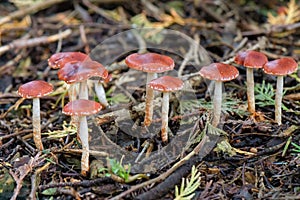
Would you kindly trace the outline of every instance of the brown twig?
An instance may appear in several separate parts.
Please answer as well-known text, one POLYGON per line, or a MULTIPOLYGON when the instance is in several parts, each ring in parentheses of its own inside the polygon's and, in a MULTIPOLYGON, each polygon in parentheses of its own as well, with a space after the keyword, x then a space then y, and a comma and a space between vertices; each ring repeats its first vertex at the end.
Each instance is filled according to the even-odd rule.
POLYGON ((12 195, 11 200, 15 200, 17 197, 22 187, 23 183, 23 179, 31 172, 33 168, 41 162, 43 161, 39 160, 40 153, 39 152, 36 156, 31 158, 28 163, 23 165, 16 169, 16 170, 14 173, 10 168, 9 172, 13 178, 16 182, 16 188, 15 186, 13 197, 12 195))
MULTIPOLYGON (((56 150, 52 152, 55 153, 69 153, 78 154, 82 154, 82 151, 84 150, 80 149, 63 149, 59 150, 56 150)), ((105 157, 109 156, 109 154, 105 152, 97 151, 93 150, 89 150, 89 154, 94 156, 98 156, 105 157)))
POLYGON ((39 186, 38 190, 41 191, 51 188, 65 187, 69 186, 74 187, 78 186, 85 187, 89 187, 101 184, 102 183, 113 183, 113 181, 112 179, 108 177, 103 177, 105 178, 99 178, 91 180, 85 180, 78 182, 69 182, 57 183, 53 183, 45 185, 43 185, 39 186))
POLYGON ((46 1, 42 1, 39 3, 33 4, 32 6, 22 9, 16 11, 11 13, 7 16, 0 19, 0 26, 14 19, 19 18, 20 18, 26 15, 35 13, 39 11, 47 8, 59 3, 66 1, 67 0, 48 0, 46 1))
POLYGON ((6 45, 0 47, 0 55, 1 55, 6 52, 13 49, 18 49, 28 47, 32 47, 37 46, 41 44, 45 44, 49 43, 54 42, 62 38, 66 38, 67 37, 72 33, 71 29, 68 29, 60 33, 49 36, 43 36, 35 38, 29 39, 19 39, 12 42, 6 45))
POLYGON ((47 162, 45 165, 36 170, 36 172, 32 175, 31 180, 31 191, 29 196, 31 200, 36 200, 37 182, 38 184, 39 180, 38 178, 37 180, 37 178, 41 172, 45 170, 49 167, 50 163, 51 162, 47 162))
POLYGON ((83 25, 80 25, 79 28, 80 32, 80 36, 82 41, 84 45, 84 49, 86 54, 89 54, 90 53, 90 49, 86 35, 85 28, 83 25))

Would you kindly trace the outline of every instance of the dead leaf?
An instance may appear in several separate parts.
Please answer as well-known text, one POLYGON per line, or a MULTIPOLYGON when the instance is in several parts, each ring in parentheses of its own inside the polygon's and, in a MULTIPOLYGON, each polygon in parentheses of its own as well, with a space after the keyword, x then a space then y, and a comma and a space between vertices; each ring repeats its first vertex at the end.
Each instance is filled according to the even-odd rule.
POLYGON ((283 25, 292 24, 298 22, 300 19, 300 9, 298 5, 296 4, 295 0, 290 0, 289 5, 288 3, 287 7, 280 7, 277 12, 279 14, 276 16, 272 15, 269 11, 268 15, 268 23, 272 25, 283 25))
POLYGON ((293 94, 286 95, 285 94, 284 99, 296 101, 294 100, 300 100, 300 93, 295 93, 293 94))

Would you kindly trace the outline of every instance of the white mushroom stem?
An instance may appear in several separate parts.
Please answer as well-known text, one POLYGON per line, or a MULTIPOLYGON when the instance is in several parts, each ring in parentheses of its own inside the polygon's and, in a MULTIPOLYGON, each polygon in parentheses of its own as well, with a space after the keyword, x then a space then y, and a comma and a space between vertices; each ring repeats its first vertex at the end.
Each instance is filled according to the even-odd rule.
POLYGON ((251 114, 255 114, 255 105, 254 88, 254 83, 253 68, 247 68, 247 92, 248 106, 248 110, 251 114))
MULTIPOLYGON (((78 92, 79 94, 78 89, 79 83, 71 83, 73 84, 69 84, 68 94, 70 103, 71 101, 75 101, 77 98, 78 92)), ((78 129, 79 127, 79 117, 77 116, 71 116, 71 123, 75 125, 78 129)))
POLYGON ((40 116, 40 102, 39 98, 33 98, 32 114, 33 128, 33 136, 34 142, 38 150, 42 151, 44 149, 43 146, 41 136, 40 116))
POLYGON ((78 95, 77 89, 77 85, 79 84, 75 83, 72 83, 74 84, 69 84, 68 94, 69 98, 69 101, 75 101, 77 98, 77 93, 78 95))
POLYGON ((168 121, 169 105, 169 94, 168 92, 164 92, 163 94, 162 105, 162 114, 161 119, 162 117, 162 123, 161 134, 162 142, 167 142, 168 140, 168 121))
POLYGON ((212 124, 215 128, 219 124, 221 113, 222 97, 222 82, 220 81, 215 81, 215 87, 213 101, 213 119, 212 124))
POLYGON ((97 81, 95 84, 95 90, 97 97, 99 101, 104 107, 108 107, 109 105, 106 98, 106 94, 102 84, 100 81, 97 81))
POLYGON ((276 93, 275 98, 275 120, 278 125, 281 125, 282 117, 282 105, 283 89, 283 83, 284 77, 280 75, 278 76, 277 77, 276 93))
POLYGON ((82 81, 80 84, 80 86, 79 99, 84 99, 88 100, 88 90, 87 81, 85 80, 86 81, 82 81))
POLYGON ((89 141, 88 126, 86 116, 80 116, 79 136, 79 137, 81 141, 82 147, 81 170, 81 174, 85 176, 86 174, 89 170, 89 141))
POLYGON ((144 125, 146 126, 150 126, 152 122, 153 112, 153 108, 154 94, 154 90, 148 86, 148 83, 157 77, 157 74, 155 73, 148 73, 147 76, 146 93, 146 103, 145 114, 144 125))

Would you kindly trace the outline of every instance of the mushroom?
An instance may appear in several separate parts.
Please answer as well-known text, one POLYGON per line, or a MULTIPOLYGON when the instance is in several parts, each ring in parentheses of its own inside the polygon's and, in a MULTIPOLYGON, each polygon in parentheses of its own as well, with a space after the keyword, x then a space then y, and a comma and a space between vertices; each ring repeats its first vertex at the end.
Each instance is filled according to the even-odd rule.
POLYGON ((43 146, 41 138, 40 116, 40 102, 39 98, 45 96, 49 94, 53 91, 53 87, 51 84, 41 80, 36 80, 24 84, 20 86, 18 90, 18 94, 22 97, 28 99, 33 99, 32 113, 33 133, 33 137, 36 148, 41 151, 44 149, 43 146))
POLYGON ((179 90, 183 88, 183 82, 181 79, 174 77, 168 76, 164 76, 153 80, 148 83, 148 87, 154 90, 160 91, 163 92, 162 109, 162 120, 161 137, 163 142, 167 142, 168 140, 168 123, 169 103, 169 94, 170 92, 179 90))
POLYGON ((79 98, 82 99, 88 99, 88 93, 87 80, 91 77, 100 77, 104 79, 106 79, 108 75, 108 72, 103 65, 95 61, 89 60, 88 60, 84 62, 79 61, 71 62, 66 63, 62 69, 61 67, 58 73, 58 77, 60 80, 64 80, 66 83, 70 84, 78 82, 82 83, 80 85, 79 98))
MULTIPOLYGON (((64 67, 67 63, 82 62, 82 63, 86 62, 90 63, 92 61, 91 59, 88 55, 80 52, 61 52, 59 53, 53 54, 48 60, 48 64, 51 68, 55 69, 59 69, 64 67)), ((108 106, 108 102, 107 102, 104 89, 100 80, 95 83, 95 91, 99 101, 102 105, 106 107, 108 106)), ((74 101, 76 98, 75 84, 70 84, 69 95, 70 101, 74 101)), ((106 77, 105 82, 110 81, 106 77)), ((93 61, 93 62, 97 62, 95 61, 93 61)))
POLYGON ((277 81, 275 99, 275 120, 278 125, 281 125, 282 121, 281 119, 282 115, 281 111, 283 92, 283 86, 284 76, 292 73, 296 71, 298 67, 297 63, 293 58, 289 57, 284 57, 286 58, 282 58, 275 60, 267 62, 263 67, 263 71, 267 74, 273 75, 277 76, 277 81))
POLYGON ((63 67, 66 63, 71 62, 81 61, 82 62, 86 60, 90 60, 89 56, 86 54, 79 52, 59 52, 61 53, 56 53, 51 56, 48 60, 48 65, 53 69, 59 69, 63 67))
POLYGON ((199 72, 202 77, 208 79, 215 81, 215 85, 213 101, 213 110, 214 108, 212 125, 216 127, 217 127, 218 123, 219 123, 221 114, 222 96, 222 82, 229 81, 236 78, 239 74, 238 70, 233 66, 227 64, 221 63, 212 63, 212 64, 202 67, 200 71, 199 72))
POLYGON ((250 50, 248 51, 241 52, 236 55, 234 60, 237 64, 242 65, 247 68, 246 74, 247 78, 247 91, 248 107, 248 111, 253 115, 255 115, 255 103, 254 88, 254 84, 253 69, 256 68, 262 68, 264 64, 268 62, 267 58, 263 53, 255 51, 250 50))
POLYGON ((89 170, 89 141, 88 126, 86 116, 92 115, 98 113, 102 108, 101 104, 98 103, 90 100, 80 99, 78 100, 72 101, 65 105, 62 112, 66 115, 75 116, 79 116, 80 125, 78 134, 81 142, 82 144, 82 148, 81 169, 81 174, 85 176, 86 174, 89 170))
POLYGON ((102 84, 104 83, 108 83, 112 78, 111 74, 110 74, 106 77, 108 78, 97 80, 95 84, 95 92, 99 101, 104 107, 108 107, 109 105, 108 101, 107 103, 106 94, 102 84))
MULTIPOLYGON (((53 69, 59 69, 64 67, 67 63, 71 62, 83 62, 87 60, 91 60, 88 55, 80 52, 59 52, 61 53, 56 53, 51 56, 48 60, 48 65, 53 69)), ((69 96, 69 100, 72 101, 76 100, 77 93, 79 93, 76 90, 76 84, 68 84, 69 86, 68 92, 69 96)))
POLYGON ((153 103, 154 95, 153 91, 148 85, 149 82, 157 77, 157 73, 160 73, 171 70, 174 68, 174 62, 172 58, 168 56, 162 55, 155 53, 147 53, 143 54, 135 53, 126 57, 125 62, 128 66, 130 68, 138 70, 145 72, 147 72, 146 91, 146 103, 145 114, 144 125, 149 127, 152 121, 153 113, 153 103))

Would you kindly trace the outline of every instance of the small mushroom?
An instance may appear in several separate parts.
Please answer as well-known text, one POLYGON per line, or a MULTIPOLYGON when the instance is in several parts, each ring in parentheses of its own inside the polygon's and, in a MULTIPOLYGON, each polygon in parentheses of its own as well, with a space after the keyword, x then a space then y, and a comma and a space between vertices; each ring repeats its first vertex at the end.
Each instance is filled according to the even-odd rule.
POLYGON ((36 80, 24 84, 20 86, 18 90, 18 94, 22 97, 28 99, 33 99, 32 113, 33 129, 33 138, 36 146, 38 150, 42 151, 44 149, 43 146, 41 138, 40 116, 40 102, 39 98, 45 96, 49 94, 53 91, 53 87, 51 84, 41 80, 36 80))
POLYGON ((209 65, 202 67, 200 71, 199 72, 202 77, 211 80, 215 81, 215 85, 213 101, 213 110, 214 108, 212 125, 216 127, 219 123, 221 114, 222 96, 222 84, 223 82, 232 80, 236 78, 239 74, 238 70, 233 66, 227 64, 221 63, 213 63, 209 65))
POLYGON ((106 94, 104 89, 103 87, 103 83, 108 83, 112 78, 111 74, 110 74, 106 77, 108 78, 97 80, 95 84, 94 82, 95 88, 95 92, 99 101, 99 103, 105 107, 108 107, 109 105, 109 104, 106 98, 106 94))
POLYGON ((75 116, 79 116, 79 120, 80 122, 78 134, 82 144, 82 148, 83 152, 82 151, 81 166, 81 174, 85 176, 86 174, 89 170, 89 141, 88 126, 86 116, 92 115, 98 113, 102 108, 101 104, 98 103, 93 101, 83 99, 79 99, 79 100, 72 101, 65 105, 62 112, 66 115, 75 116))
POLYGON ((267 74, 278 76, 277 77, 276 93, 275 98, 275 120, 278 125, 281 125, 282 121, 281 116, 282 118, 282 111, 281 111, 283 92, 283 86, 284 76, 285 76, 294 72, 297 70, 298 66, 297 62, 292 58, 288 57, 284 57, 286 58, 282 58, 275 60, 267 62, 263 67, 263 71, 267 74))
POLYGON ((81 61, 71 62, 66 63, 63 68, 61 68, 58 72, 58 77, 60 80, 64 80, 66 83, 70 84, 80 82, 80 86, 79 97, 81 99, 88 99, 88 93, 87 80, 91 77, 100 77, 104 79, 108 77, 108 72, 103 65, 95 61, 89 60, 82 62, 81 61))
MULTIPOLYGON (((48 65, 53 69, 59 69, 64 67, 67 63, 78 62, 82 62, 86 61, 91 60, 88 55, 80 52, 59 52, 61 53, 56 53, 51 56, 48 60, 48 65)), ((77 84, 75 83, 73 84, 68 84, 69 86, 68 92, 69 96, 69 100, 72 101, 76 100, 77 94, 78 93, 76 87, 77 84)))
POLYGON ((153 91, 148 85, 149 82, 157 77, 157 73, 160 73, 171 70, 174 68, 174 62, 172 58, 171 57, 155 53, 147 53, 143 54, 135 53, 126 57, 125 62, 128 66, 130 68, 138 70, 145 72, 147 72, 146 93, 146 101, 145 116, 144 125, 149 127, 152 121, 153 113, 153 105, 154 95, 153 91))
POLYGON ((254 88, 254 84, 253 69, 256 68, 262 68, 264 64, 268 62, 267 58, 263 53, 255 51, 249 50, 250 51, 246 51, 238 53, 235 58, 235 62, 240 65, 242 65, 247 68, 247 91, 248 107, 248 111, 253 115, 255 115, 255 103, 254 88))
POLYGON ((153 80, 148 83, 148 87, 152 88, 151 89, 163 92, 162 109, 162 120, 161 137, 163 142, 167 142, 168 140, 168 123, 169 103, 169 93, 175 91, 182 89, 184 84, 182 80, 178 78, 169 76, 164 76, 153 80))
POLYGON ((51 56, 48 60, 48 65, 53 69, 59 69, 63 67, 66 63, 79 61, 82 62, 86 60, 90 60, 89 56, 86 54, 79 52, 59 52, 61 53, 56 53, 51 56))

